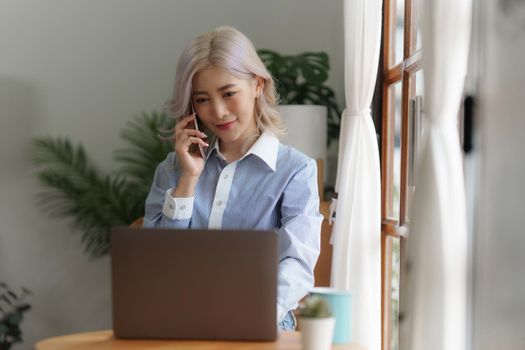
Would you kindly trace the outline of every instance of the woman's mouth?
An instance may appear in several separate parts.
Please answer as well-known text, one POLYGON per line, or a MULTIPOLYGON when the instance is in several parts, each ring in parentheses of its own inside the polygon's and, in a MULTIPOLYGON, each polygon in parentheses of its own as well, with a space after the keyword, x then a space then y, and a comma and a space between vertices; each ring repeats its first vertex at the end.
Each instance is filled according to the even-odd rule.
POLYGON ((221 130, 226 130, 230 129, 234 126, 235 120, 233 120, 233 121, 221 124, 215 125, 221 130))

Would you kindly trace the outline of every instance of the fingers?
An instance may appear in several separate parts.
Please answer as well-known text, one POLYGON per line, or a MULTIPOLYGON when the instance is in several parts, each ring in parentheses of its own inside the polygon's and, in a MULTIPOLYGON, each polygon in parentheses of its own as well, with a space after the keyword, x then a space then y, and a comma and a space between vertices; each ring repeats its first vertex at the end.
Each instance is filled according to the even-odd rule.
POLYGON ((195 113, 192 114, 187 116, 180 119, 176 124, 174 130, 174 134, 175 138, 178 138, 180 134, 183 130, 188 129, 189 124, 193 122, 193 121, 196 117, 195 113))
POLYGON ((201 138, 207 138, 207 135, 204 133, 198 130, 194 129, 183 129, 180 134, 180 136, 187 137, 193 136, 201 138))
POLYGON ((192 143, 197 143, 206 147, 210 146, 202 139, 207 139, 207 135, 204 133, 194 129, 184 129, 179 135, 179 137, 177 141, 176 139, 176 143, 180 142, 183 145, 188 145, 192 143))
POLYGON ((209 147, 209 145, 206 141, 202 140, 208 136, 206 134, 194 129, 183 129, 179 134, 175 141, 175 149, 179 152, 188 152, 191 144, 197 144, 204 147, 209 147))
POLYGON ((196 144, 201 146, 204 147, 209 147, 209 144, 204 141, 199 137, 192 136, 185 138, 176 144, 175 149, 178 154, 181 154, 190 152, 190 147, 192 144, 196 144))
POLYGON ((198 137, 192 136, 188 138, 191 144, 192 143, 198 144, 204 147, 209 147, 209 144, 205 142, 205 141, 198 137))

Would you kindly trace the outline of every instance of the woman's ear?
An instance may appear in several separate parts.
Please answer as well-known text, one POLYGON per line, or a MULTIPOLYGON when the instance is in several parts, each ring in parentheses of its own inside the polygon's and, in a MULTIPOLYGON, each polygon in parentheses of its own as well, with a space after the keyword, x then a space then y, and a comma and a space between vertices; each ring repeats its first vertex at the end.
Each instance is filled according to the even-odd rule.
POLYGON ((259 76, 255 76, 256 90, 256 96, 260 97, 262 93, 264 88, 264 84, 265 82, 263 78, 259 76))

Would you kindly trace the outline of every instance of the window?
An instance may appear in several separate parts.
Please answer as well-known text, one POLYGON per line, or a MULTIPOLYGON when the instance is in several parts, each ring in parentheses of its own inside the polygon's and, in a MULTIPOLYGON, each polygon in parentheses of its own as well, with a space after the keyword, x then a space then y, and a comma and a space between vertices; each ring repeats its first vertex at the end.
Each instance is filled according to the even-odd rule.
POLYGON ((400 265, 402 260, 408 225, 411 199, 414 188, 414 162, 420 139, 424 129, 421 118, 423 78, 421 67, 420 35, 418 29, 416 0, 384 0, 382 68, 379 91, 382 96, 381 111, 382 116, 381 135, 382 217, 381 233, 382 241, 382 350, 398 350, 399 295, 400 265))

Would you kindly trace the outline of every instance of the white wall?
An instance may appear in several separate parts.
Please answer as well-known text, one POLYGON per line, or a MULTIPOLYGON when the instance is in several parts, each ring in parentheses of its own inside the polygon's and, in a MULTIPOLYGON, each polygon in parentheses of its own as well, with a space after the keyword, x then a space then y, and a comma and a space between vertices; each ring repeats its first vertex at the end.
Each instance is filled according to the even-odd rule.
POLYGON ((33 307, 22 324, 25 342, 14 349, 30 349, 37 339, 73 332, 111 328, 109 272, 108 258, 90 262, 82 251, 78 233, 70 230, 63 221, 50 219, 41 213, 35 203, 35 195, 41 189, 36 180, 30 159, 30 138, 44 135, 67 136, 75 141, 82 142, 95 163, 105 172, 113 169, 112 152, 123 145, 118 136, 127 121, 142 111, 159 110, 170 93, 177 59, 185 43, 197 34, 223 24, 233 25, 249 36, 258 48, 269 48, 285 54, 309 51, 327 51, 331 58, 332 69, 329 83, 335 90, 341 105, 343 101, 343 64, 342 1, 290 0, 252 1, 246 0, 148 0, 0 0, 0 186, 0 279, 9 282, 12 287, 24 285, 36 294, 30 300, 33 307))
POLYGON ((497 1, 481 0, 481 23, 475 28, 479 37, 477 56, 480 64, 479 91, 479 132, 476 145, 476 160, 479 165, 477 183, 477 196, 474 201, 475 209, 474 246, 473 323, 472 349, 480 350, 499 349, 517 350, 525 348, 525 227, 524 223, 525 205, 525 160, 524 156, 525 144, 525 69, 523 65, 525 54, 525 3, 521 0, 501 0, 497 1))

